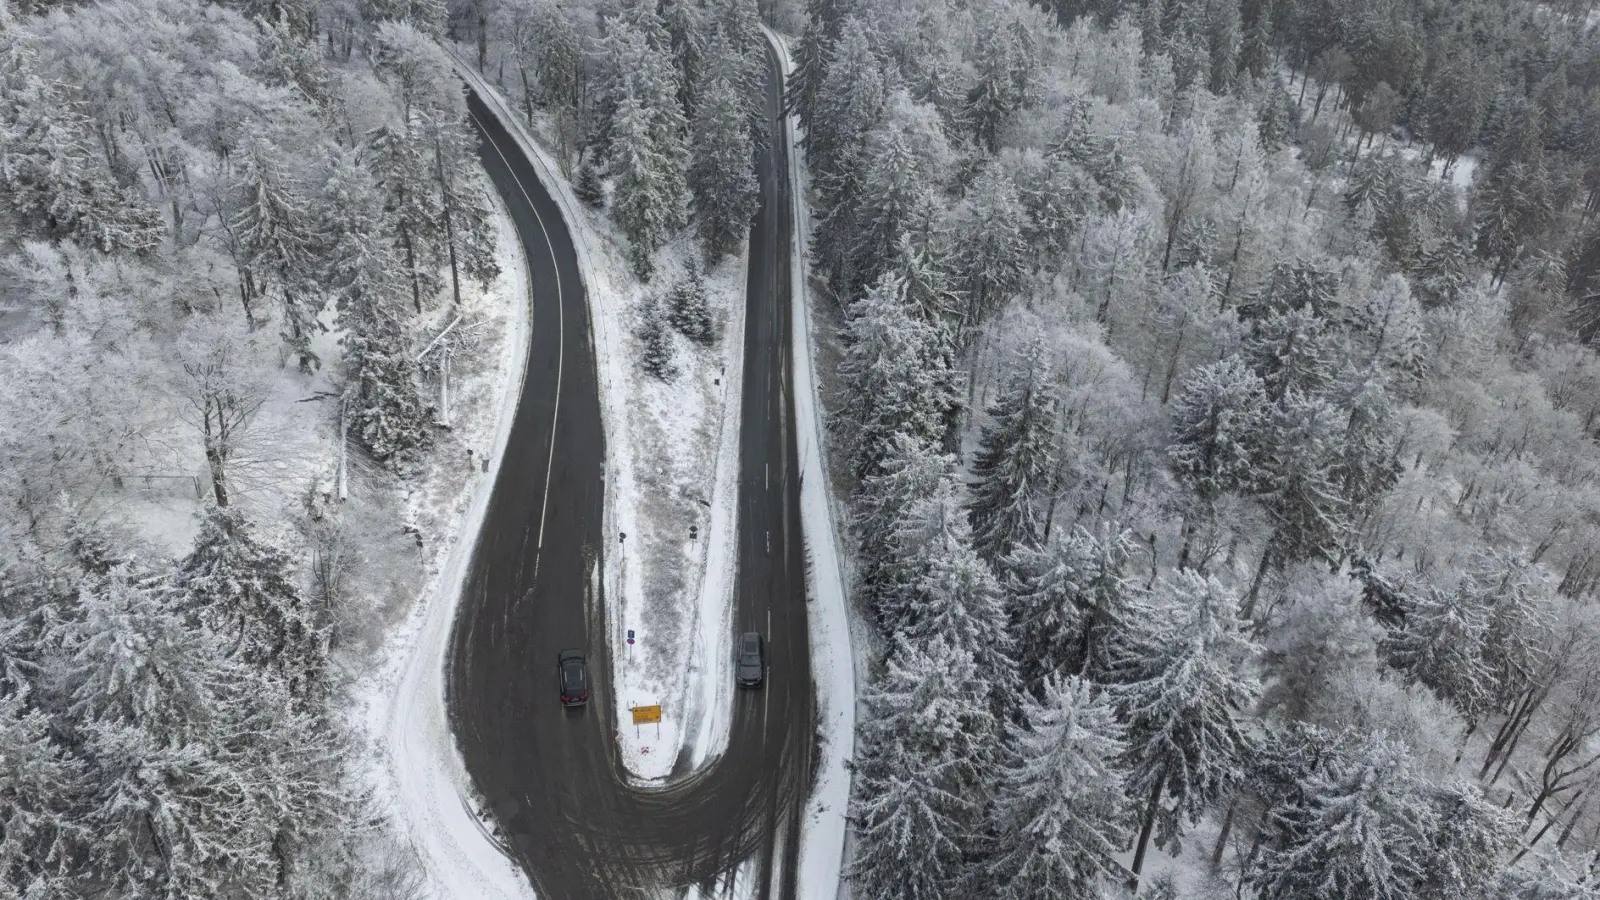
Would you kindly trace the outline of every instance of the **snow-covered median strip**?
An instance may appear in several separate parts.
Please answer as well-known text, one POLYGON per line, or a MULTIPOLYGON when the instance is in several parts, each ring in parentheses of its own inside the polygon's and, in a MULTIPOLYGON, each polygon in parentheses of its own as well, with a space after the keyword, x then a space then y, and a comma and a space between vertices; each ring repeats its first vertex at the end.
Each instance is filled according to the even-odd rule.
POLYGON ((539 170, 541 182, 558 203, 576 249, 594 343, 605 444, 605 647, 588 648, 610 658, 620 758, 638 782, 660 781, 673 772, 685 750, 690 770, 723 752, 731 723, 731 656, 740 392, 743 357, 745 254, 724 259, 706 275, 708 302, 721 334, 716 346, 702 349, 674 334, 679 375, 666 384, 645 378, 636 363, 643 356, 636 330, 638 304, 646 290, 662 295, 679 276, 691 242, 684 240, 660 254, 656 284, 641 285, 625 261, 626 243, 607 219, 581 205, 557 163, 495 86, 455 53, 457 67, 539 170), (661 724, 633 727, 631 706, 663 705, 661 724))
MULTIPOLYGON (((489 471, 479 470, 461 496, 441 497, 446 532, 427 537, 449 555, 439 564, 411 615, 384 648, 385 663, 374 679, 359 686, 376 758, 373 776, 378 797, 393 797, 392 811, 417 856, 427 897, 487 900, 535 897, 521 869, 503 852, 472 809, 473 785, 454 743, 445 706, 445 666, 457 606, 518 405, 528 353, 531 315, 526 260, 508 213, 495 198, 496 237, 501 274, 484 299, 492 312, 509 317, 498 360, 476 382, 457 386, 463 407, 477 394, 481 402, 457 423, 457 433, 481 454, 488 450, 489 471), (464 512, 453 507, 470 496, 464 512)), ((434 465, 467 464, 442 447, 437 453, 434 465)), ((434 472, 424 482, 439 481, 434 472)))
MULTIPOLYGON (((810 900, 837 900, 841 889, 850 777, 847 763, 852 754, 855 730, 855 674, 842 562, 844 555, 829 494, 822 413, 817 401, 804 249, 811 229, 804 184, 799 174, 796 119, 786 115, 784 137, 787 144, 795 219, 792 255, 794 372, 797 438, 801 469, 801 516, 809 556, 808 587, 812 602, 808 605, 813 675, 817 685, 821 730, 817 784, 807 806, 801 837, 799 884, 801 896, 810 900)), ((777 51, 786 80, 792 75, 793 65, 782 37, 763 25, 764 33, 777 51)))

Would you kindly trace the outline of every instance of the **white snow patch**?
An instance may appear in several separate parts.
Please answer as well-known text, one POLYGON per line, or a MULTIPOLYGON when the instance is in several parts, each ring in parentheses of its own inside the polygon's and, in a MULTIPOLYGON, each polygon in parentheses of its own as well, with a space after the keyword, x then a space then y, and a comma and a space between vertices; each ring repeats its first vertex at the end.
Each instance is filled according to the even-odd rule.
POLYGON ((475 791, 452 737, 445 705, 445 665, 457 606, 517 407, 529 347, 530 309, 527 268, 509 215, 491 190, 495 206, 496 238, 501 274, 486 293, 463 292, 463 314, 488 320, 491 327, 484 336, 486 365, 458 380, 452 405, 456 412, 451 442, 435 451, 432 470, 420 480, 420 496, 413 494, 412 509, 429 545, 437 548, 427 564, 432 576, 416 607, 381 648, 382 663, 354 686, 353 707, 367 740, 375 796, 393 798, 389 809, 418 859, 428 897, 531 898, 534 892, 518 866, 502 851, 473 808, 475 791), (477 463, 488 450, 488 472, 477 463), (476 448, 470 467, 464 450, 476 448))
MULTIPOLYGON (((801 513, 809 560, 808 611, 813 678, 817 684, 821 747, 815 791, 808 801, 801 836, 798 885, 805 900, 836 900, 846 887, 842 875, 847 829, 846 818, 851 780, 847 764, 854 751, 856 658, 852 651, 850 619, 842 561, 847 558, 835 522, 841 521, 828 488, 825 431, 813 367, 816 348, 812 340, 811 305, 805 247, 812 229, 797 144, 798 119, 786 115, 784 137, 788 145, 795 208, 793 294, 798 307, 793 318, 793 343, 805 350, 794 355, 795 400, 801 473, 801 513)), ((777 51, 786 79, 794 71, 784 38, 763 25, 764 32, 777 51)))
POLYGON ((626 241, 604 216, 579 203, 560 167, 497 88, 456 54, 457 69, 471 82, 541 172, 542 182, 560 205, 575 246, 590 313, 607 455, 605 462, 605 535, 619 535, 605 555, 606 643, 613 666, 620 757, 631 776, 640 783, 658 782, 670 774, 686 749, 691 768, 702 764, 725 750, 731 723, 731 626, 737 488, 739 391, 742 373, 745 255, 725 259, 706 276, 710 304, 720 326, 720 343, 708 351, 675 337, 680 375, 667 385, 647 378, 634 363, 641 355, 635 329, 638 304, 645 290, 664 292, 678 275, 689 242, 683 240, 661 253, 655 283, 642 286, 625 260, 626 241), (663 705, 662 723, 635 728, 631 723, 631 706, 663 705), (635 631, 635 645, 625 643, 628 630, 635 631), (697 538, 689 540, 689 525, 697 528, 697 538))

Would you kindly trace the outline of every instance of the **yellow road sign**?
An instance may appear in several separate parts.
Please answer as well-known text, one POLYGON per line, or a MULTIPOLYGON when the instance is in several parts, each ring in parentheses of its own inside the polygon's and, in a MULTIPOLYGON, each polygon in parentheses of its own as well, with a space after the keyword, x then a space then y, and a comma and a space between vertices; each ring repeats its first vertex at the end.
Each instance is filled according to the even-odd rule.
POLYGON ((634 725, 657 723, 661 722, 661 705, 652 705, 650 706, 637 706, 631 708, 634 725))

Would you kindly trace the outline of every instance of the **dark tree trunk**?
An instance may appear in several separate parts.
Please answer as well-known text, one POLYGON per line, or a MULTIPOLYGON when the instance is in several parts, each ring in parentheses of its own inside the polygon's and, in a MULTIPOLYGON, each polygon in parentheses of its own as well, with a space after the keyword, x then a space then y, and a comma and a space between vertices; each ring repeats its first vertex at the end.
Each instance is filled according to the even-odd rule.
POLYGON ((1132 882, 1136 885, 1139 879, 1146 855, 1149 840, 1152 833, 1164 785, 1164 771, 1158 777, 1148 799, 1136 845, 1131 867, 1132 882))
POLYGON ((1220 871, 1222 859, 1231 833, 1240 796, 1236 794, 1227 808, 1220 832, 1210 860, 1210 872, 1214 875, 1220 871))

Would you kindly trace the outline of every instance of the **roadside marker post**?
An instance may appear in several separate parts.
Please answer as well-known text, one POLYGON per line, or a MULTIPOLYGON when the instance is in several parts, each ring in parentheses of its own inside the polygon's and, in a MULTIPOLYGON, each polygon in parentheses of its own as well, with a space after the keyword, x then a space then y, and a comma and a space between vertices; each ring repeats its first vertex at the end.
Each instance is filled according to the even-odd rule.
POLYGON ((631 629, 627 630, 626 642, 628 646, 628 657, 631 662, 631 651, 632 647, 635 643, 635 632, 631 629))

